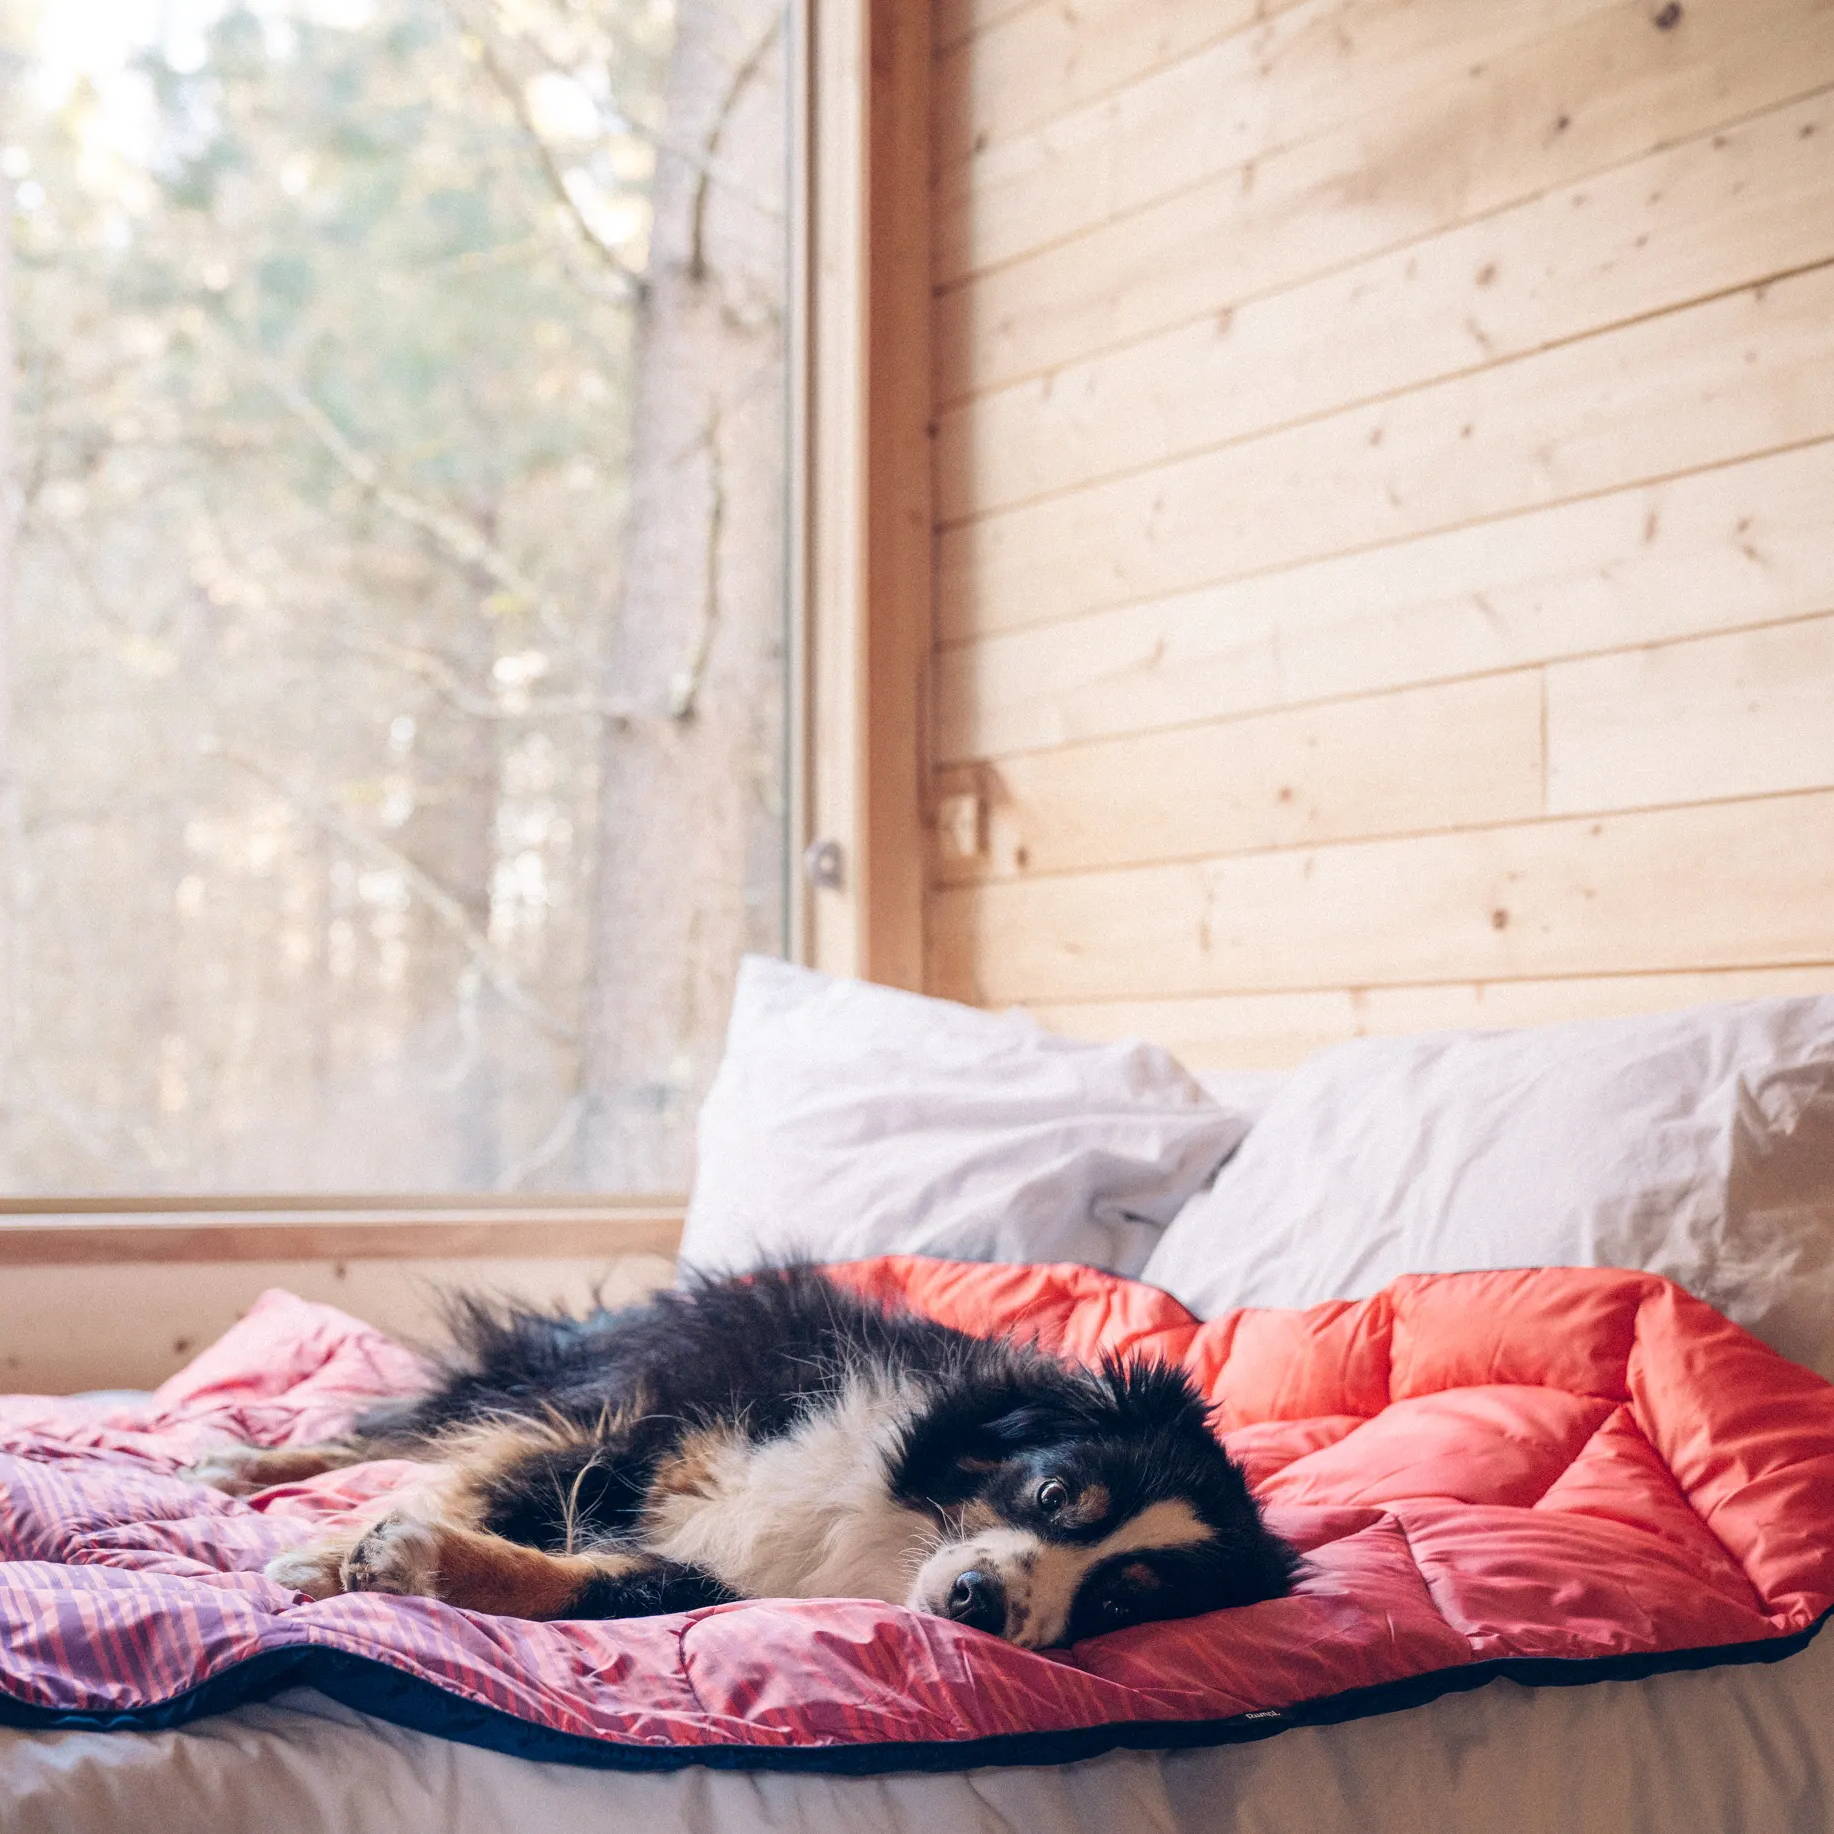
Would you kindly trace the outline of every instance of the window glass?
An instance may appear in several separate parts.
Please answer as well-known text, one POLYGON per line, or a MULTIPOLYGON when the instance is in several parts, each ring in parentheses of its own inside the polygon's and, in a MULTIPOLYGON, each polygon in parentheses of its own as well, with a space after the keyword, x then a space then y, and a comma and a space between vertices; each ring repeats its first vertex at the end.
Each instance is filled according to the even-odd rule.
POLYGON ((0 6, 0 201, 8 201, 0 555, 0 1185, 11 1194, 679 1189, 738 953, 781 947, 784 917, 784 570, 785 20, 774 0, 16 0, 0 6))

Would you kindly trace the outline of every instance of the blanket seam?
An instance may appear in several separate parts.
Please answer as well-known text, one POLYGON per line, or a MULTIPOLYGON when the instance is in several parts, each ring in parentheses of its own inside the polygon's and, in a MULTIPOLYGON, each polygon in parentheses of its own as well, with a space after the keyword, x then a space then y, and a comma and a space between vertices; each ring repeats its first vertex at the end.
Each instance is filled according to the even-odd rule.
POLYGON ((1407 1523, 1397 1511, 1391 1509, 1387 1512, 1400 1534, 1410 1563, 1427 1597, 1427 1601, 1449 1633, 1457 1637, 1469 1647, 1470 1637, 1455 1624, 1442 1604, 1433 1580, 1420 1561, 1407 1523))
POLYGON ((373 1657, 307 1643, 257 1653, 153 1707, 130 1709, 46 1709, 0 1693, 0 1724, 110 1730, 166 1729, 291 1685, 311 1686, 387 1723, 513 1755, 600 1769, 650 1772, 705 1768, 862 1775, 1072 1762, 1116 1749, 1171 1750, 1254 1742, 1296 1727, 1329 1725, 1384 1715, 1507 1678, 1527 1686, 1568 1686, 1786 1659, 1806 1648, 1834 1615, 1831 1609, 1800 1631, 1744 1643, 1585 1658, 1504 1656, 1262 1710, 1212 1719, 1114 1721, 957 1741, 891 1741, 765 1746, 736 1742, 656 1746, 607 1740, 558 1730, 448 1690, 441 1684, 373 1657), (441 1727, 424 1710, 430 1699, 472 1707, 479 1723, 441 1727), (328 1660, 329 1675, 290 1673, 313 1651, 328 1660), (245 1690, 218 1702, 240 1673, 255 1669, 245 1690))

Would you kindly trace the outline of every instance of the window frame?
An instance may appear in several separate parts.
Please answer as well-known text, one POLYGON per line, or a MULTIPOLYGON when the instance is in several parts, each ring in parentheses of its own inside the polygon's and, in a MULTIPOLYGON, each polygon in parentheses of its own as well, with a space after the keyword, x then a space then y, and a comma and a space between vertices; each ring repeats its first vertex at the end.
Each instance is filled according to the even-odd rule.
POLYGON ((802 711, 792 718, 802 749, 791 770, 803 793, 792 827, 803 849, 835 842, 839 882, 817 885, 804 871, 792 902, 792 954, 824 970, 920 991, 925 982, 926 765, 932 623, 930 161, 931 0, 803 0, 800 74, 809 87, 800 113, 802 226, 792 290, 803 314, 797 333, 794 479, 804 496, 791 515, 796 538, 791 602, 800 608, 802 711))
MULTIPOLYGON (((792 960, 916 990, 924 984, 925 744, 931 629, 929 147, 932 0, 790 0, 791 189, 802 205, 791 227, 789 495, 789 947, 792 960), (839 871, 819 884, 807 868, 812 848, 831 841, 839 871)), ((686 1195, 352 1194, 0 1197, 0 1267, 292 1260, 609 1257, 677 1252, 686 1195)))

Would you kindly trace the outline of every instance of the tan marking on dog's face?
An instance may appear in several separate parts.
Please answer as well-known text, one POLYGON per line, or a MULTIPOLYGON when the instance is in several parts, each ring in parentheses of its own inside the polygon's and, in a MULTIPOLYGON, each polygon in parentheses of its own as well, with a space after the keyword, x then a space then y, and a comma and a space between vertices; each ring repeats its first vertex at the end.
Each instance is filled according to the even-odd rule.
POLYGON ((1080 1585, 1091 1570, 1120 1554, 1194 1545, 1209 1538, 1212 1532, 1183 1500, 1165 1500, 1149 1505, 1097 1542, 1079 1545, 1050 1541, 1029 1529, 999 1526, 971 1532, 935 1551, 921 1569, 906 1602, 911 1608, 947 1617, 946 1602, 957 1578, 974 1568, 992 1572, 1002 1587, 1006 1606, 1005 1639, 1025 1648, 1050 1648, 1061 1644, 1080 1585))
POLYGON ((1093 1480, 1072 1496, 1070 1502, 1056 1513, 1053 1521, 1073 1528, 1088 1527, 1103 1520, 1113 1507, 1111 1495, 1106 1486, 1093 1480))

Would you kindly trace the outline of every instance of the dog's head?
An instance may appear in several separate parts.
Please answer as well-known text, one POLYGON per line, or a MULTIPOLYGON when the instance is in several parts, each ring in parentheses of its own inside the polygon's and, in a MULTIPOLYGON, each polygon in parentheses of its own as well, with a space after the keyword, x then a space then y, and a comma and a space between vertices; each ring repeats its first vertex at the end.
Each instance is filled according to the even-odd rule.
POLYGON ((921 1565, 907 1601, 914 1608, 966 1623, 1026 1647, 1049 1648, 1143 1621, 1186 1616, 1281 1596, 1289 1592, 1299 1563, 1293 1551, 1267 1529, 1239 1471, 1210 1432, 1205 1405, 1182 1372, 1163 1363, 1108 1361, 1098 1373, 1028 1361, 950 1386, 908 1432, 894 1476, 900 1496, 929 1508, 943 1525, 943 1540, 921 1565))

